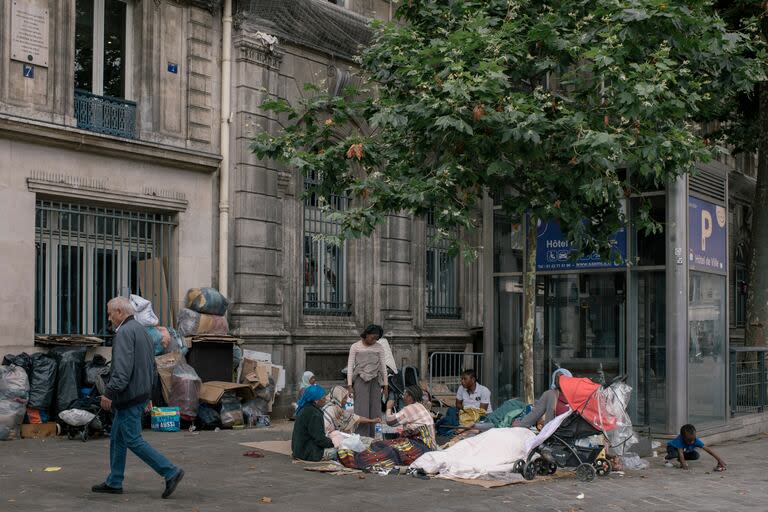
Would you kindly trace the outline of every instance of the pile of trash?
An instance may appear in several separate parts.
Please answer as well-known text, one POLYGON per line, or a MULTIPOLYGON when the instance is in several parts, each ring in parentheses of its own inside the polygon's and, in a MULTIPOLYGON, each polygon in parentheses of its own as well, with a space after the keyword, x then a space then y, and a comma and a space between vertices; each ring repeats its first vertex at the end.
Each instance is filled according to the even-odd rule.
MULTIPOLYGON (((146 424, 160 431, 177 431, 184 427, 205 429, 262 427, 271 425, 270 416, 275 398, 285 386, 285 371, 281 366, 272 364, 270 355, 241 349, 242 340, 229 334, 226 315, 229 302, 219 291, 212 288, 193 288, 187 292, 185 305, 176 317, 176 326, 160 326, 151 302, 138 295, 129 295, 135 310, 134 317, 147 331, 153 342, 158 380, 152 397, 153 407, 146 424)), ((93 347, 90 343, 85 346, 54 346, 47 352, 6 356, 0 367, 0 441, 23 437, 49 437, 62 432, 85 441, 95 431, 108 433, 111 417, 101 410, 99 400, 109 379, 110 363, 99 353, 86 362, 86 353, 93 347)))

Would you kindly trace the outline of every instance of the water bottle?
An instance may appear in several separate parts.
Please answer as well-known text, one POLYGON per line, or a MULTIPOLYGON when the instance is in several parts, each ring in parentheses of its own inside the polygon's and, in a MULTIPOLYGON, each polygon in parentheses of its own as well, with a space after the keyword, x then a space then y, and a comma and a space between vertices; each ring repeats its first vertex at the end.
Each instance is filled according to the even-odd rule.
POLYGON ((382 426, 380 422, 375 425, 375 437, 374 435, 375 440, 382 440, 383 438, 382 430, 382 426))

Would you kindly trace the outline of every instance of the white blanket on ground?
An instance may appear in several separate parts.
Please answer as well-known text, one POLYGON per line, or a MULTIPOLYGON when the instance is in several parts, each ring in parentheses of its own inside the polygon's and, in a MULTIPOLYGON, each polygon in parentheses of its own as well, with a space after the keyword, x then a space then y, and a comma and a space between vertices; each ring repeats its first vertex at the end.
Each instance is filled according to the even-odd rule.
POLYGON ((437 474, 442 477, 451 477, 467 479, 500 479, 508 481, 521 480, 522 476, 511 471, 516 460, 526 458, 526 442, 535 437, 533 432, 524 428, 495 428, 474 437, 463 440, 445 450, 426 453, 415 461, 410 467, 424 470, 427 474, 437 474))

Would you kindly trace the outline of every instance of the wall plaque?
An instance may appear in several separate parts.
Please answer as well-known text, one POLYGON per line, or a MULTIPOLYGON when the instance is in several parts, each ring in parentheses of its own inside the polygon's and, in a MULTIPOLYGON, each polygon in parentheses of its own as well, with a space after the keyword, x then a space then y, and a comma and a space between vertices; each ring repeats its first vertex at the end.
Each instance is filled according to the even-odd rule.
POLYGON ((13 0, 11 14, 11 59, 48 68, 49 42, 49 10, 18 0, 13 0))

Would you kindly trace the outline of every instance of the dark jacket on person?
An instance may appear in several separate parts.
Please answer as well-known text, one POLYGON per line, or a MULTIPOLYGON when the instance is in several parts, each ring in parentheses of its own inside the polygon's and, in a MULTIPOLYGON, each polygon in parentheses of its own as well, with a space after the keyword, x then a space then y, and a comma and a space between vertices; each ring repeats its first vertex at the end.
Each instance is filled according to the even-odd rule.
POLYGON ((296 417, 292 437, 292 452, 294 458, 307 461, 320 461, 323 455, 324 449, 333 447, 332 441, 325 435, 323 413, 313 402, 305 406, 301 409, 296 417))
POLYGON ((147 331, 133 316, 129 316, 118 328, 113 341, 112 352, 111 374, 104 395, 112 400, 114 409, 123 409, 149 401, 156 375, 153 343, 147 331))

